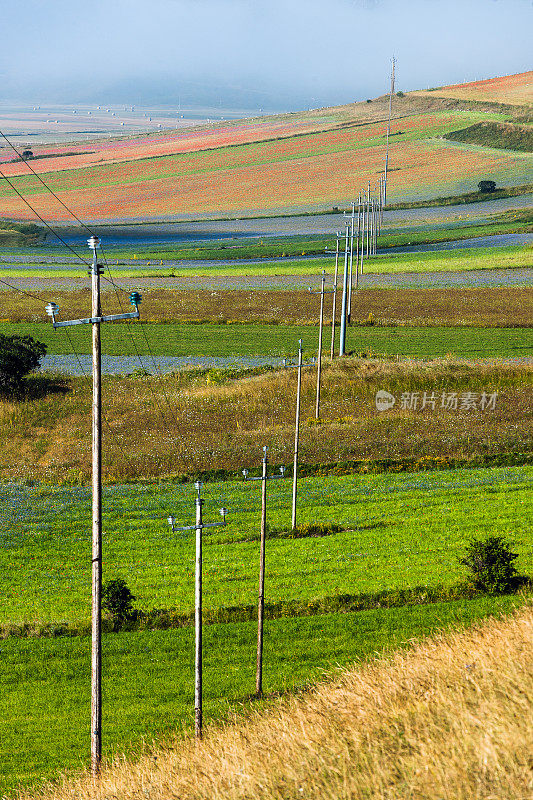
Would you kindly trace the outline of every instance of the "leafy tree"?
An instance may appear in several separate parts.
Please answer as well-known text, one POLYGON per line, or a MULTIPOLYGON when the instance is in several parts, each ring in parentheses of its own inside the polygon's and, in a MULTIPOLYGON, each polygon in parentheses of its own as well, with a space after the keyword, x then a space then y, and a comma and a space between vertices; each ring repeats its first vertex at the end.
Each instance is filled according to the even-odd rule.
POLYGON ((526 577, 519 574, 513 562, 518 558, 518 554, 512 552, 510 546, 503 536, 488 536, 483 540, 472 538, 468 544, 466 556, 459 561, 470 569, 472 579, 476 588, 491 594, 500 594, 516 590, 527 581, 526 577))
POLYGON ((25 159, 29 159, 33 158, 33 151, 28 149, 27 149, 22 152, 22 158, 25 159))
POLYGON ((483 193, 490 193, 496 191, 496 183, 491 180, 483 180, 478 183, 478 190, 483 193))
POLYGON ((122 578, 116 578, 104 584, 102 591, 102 604, 105 610, 109 612, 113 620, 115 630, 119 630, 124 623, 135 616, 135 614, 132 603, 136 599, 122 578))
POLYGON ((39 366, 41 359, 46 353, 46 345, 35 340, 30 336, 20 336, 16 335, 8 336, 0 334, 0 391, 5 394, 17 392, 22 389, 24 376, 39 366))
POLYGON ((402 98, 406 95, 405 94, 403 91, 398 91, 396 94, 397 97, 402 98))

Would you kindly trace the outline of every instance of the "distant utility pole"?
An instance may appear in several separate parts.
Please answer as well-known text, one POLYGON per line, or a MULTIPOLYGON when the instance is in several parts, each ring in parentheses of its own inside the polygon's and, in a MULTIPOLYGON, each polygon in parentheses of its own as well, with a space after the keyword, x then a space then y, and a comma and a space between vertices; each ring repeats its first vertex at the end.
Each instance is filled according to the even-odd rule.
POLYGON ((389 152, 389 141, 391 124, 392 110, 392 98, 394 93, 395 83, 395 59, 393 56, 392 60, 390 93, 389 98, 389 111, 386 138, 386 154, 384 178, 383 201, 383 207, 385 208, 387 200, 387 180, 388 174, 389 152))
POLYGON ((346 338, 347 316, 348 275, 348 262, 349 240, 349 225, 346 226, 345 240, 343 288, 341 312, 340 331, 339 356, 344 356, 346 351, 346 338))
POLYGON ((344 223, 350 225, 350 235, 349 240, 350 244, 349 249, 348 286, 347 307, 347 318, 348 324, 351 320, 351 301, 353 277, 353 261, 354 239, 355 204, 356 203, 352 202, 352 209, 350 215, 344 214, 344 219, 349 219, 349 223, 344 223))
POLYGON ((322 346, 324 299, 324 294, 334 293, 336 289, 325 291, 325 272, 323 269, 321 279, 321 288, 319 292, 314 292, 310 286, 308 291, 311 293, 320 294, 321 299, 320 302, 319 327, 318 352, 317 357, 318 362, 317 367, 317 378, 316 401, 316 419, 320 419, 320 398, 321 378, 322 346))
POLYGON ((297 380, 296 415, 295 416, 295 436, 294 445, 293 468, 293 483, 292 502, 291 525, 291 529, 295 530, 296 524, 297 483, 298 479, 298 465, 299 443, 300 412, 301 400, 301 384, 302 362, 302 340, 299 338, 298 360, 297 371, 298 369, 297 380))
POLYGON ((356 289, 360 288, 359 287, 359 272, 361 267, 360 246, 361 215, 361 194, 359 194, 358 201, 357 224, 356 247, 356 289))
POLYGON ((364 261, 364 251, 365 229, 365 214, 366 202, 363 194, 362 193, 361 212, 361 219, 360 242, 360 274, 363 275, 364 261))
POLYGON ((223 518, 223 522, 209 523, 204 523, 202 511, 204 501, 201 497, 201 491, 202 483, 198 481, 194 483, 197 494, 195 499, 196 515, 196 521, 195 525, 175 527, 175 516, 168 516, 168 522, 173 532, 180 531, 196 530, 195 581, 195 737, 201 739, 203 730, 203 712, 202 708, 203 698, 202 640, 202 568, 203 564, 202 545, 202 532, 204 528, 226 525, 227 508, 221 508, 220 513, 223 518))
POLYGON ((335 340, 336 305, 337 293, 338 271, 339 251, 339 243, 340 233, 336 232, 336 243, 335 266, 333 290, 332 307, 332 324, 331 347, 331 352, 330 357, 332 361, 334 360, 335 340))
POLYGON ((92 640, 91 663, 91 767, 93 776, 98 776, 100 771, 102 746, 102 704, 101 681, 102 666, 101 631, 102 555, 102 487, 101 475, 102 471, 101 380, 101 347, 100 326, 102 322, 140 318, 138 307, 142 298, 138 292, 131 292, 130 302, 135 308, 135 312, 106 316, 101 316, 100 285, 100 276, 104 269, 98 264, 97 250, 100 246, 100 239, 93 235, 88 240, 88 245, 93 252, 91 271, 92 316, 88 318, 59 322, 55 318, 59 308, 56 303, 49 303, 46 307, 46 312, 52 319, 54 329, 81 324, 92 324, 92 381, 93 389, 92 412, 92 640))
POLYGON ((296 526, 297 483, 298 473, 299 437, 300 419, 301 395, 301 374, 303 365, 302 360, 302 340, 299 338, 298 360, 297 364, 287 364, 284 359, 284 367, 289 368, 297 368, 298 372, 297 383, 296 406, 295 425, 294 453, 293 464, 293 481, 292 504, 291 527, 293 530, 296 526))
POLYGON ((267 457, 267 447, 263 446, 262 474, 261 477, 249 477, 249 472, 247 469, 241 470, 245 480, 262 480, 262 501, 260 543, 260 565, 259 584, 258 607, 258 628, 256 674, 256 695, 259 699, 263 695, 262 683, 263 661, 264 621, 264 602, 266 542, 266 484, 268 480, 284 478, 285 469, 284 465, 280 467, 280 474, 267 475, 268 462, 267 457))
POLYGON ((370 180, 368 183, 366 209, 367 213, 366 232, 366 254, 368 258, 370 255, 370 195, 371 191, 370 186, 370 180))

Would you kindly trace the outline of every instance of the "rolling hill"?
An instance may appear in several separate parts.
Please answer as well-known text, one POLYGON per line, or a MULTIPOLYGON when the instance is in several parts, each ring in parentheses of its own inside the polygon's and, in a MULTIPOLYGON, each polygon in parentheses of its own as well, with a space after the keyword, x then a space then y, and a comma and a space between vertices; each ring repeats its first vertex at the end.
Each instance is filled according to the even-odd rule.
MULTIPOLYGON (((369 183, 375 184, 384 168, 388 101, 387 95, 372 101, 196 128, 183 133, 168 131, 154 135, 93 142, 74 148, 72 144, 34 151, 35 159, 27 163, 5 157, 0 168, 26 200, 48 220, 68 221, 67 212, 39 181, 41 177, 78 216, 90 221, 177 219, 225 214, 238 216, 302 211, 322 211, 351 202, 369 183)), ((529 153, 502 147, 501 136, 492 147, 489 134, 480 145, 445 138, 483 123, 503 124, 527 118, 533 95, 530 72, 519 75, 428 92, 416 92, 394 96, 390 146, 389 202, 422 199, 444 194, 451 195, 474 189, 479 180, 489 178, 506 186, 530 182, 533 172, 529 153), (489 106, 497 96, 498 108, 489 106)), ((0 219, 32 220, 35 214, 5 181, 0 186, 0 219)))

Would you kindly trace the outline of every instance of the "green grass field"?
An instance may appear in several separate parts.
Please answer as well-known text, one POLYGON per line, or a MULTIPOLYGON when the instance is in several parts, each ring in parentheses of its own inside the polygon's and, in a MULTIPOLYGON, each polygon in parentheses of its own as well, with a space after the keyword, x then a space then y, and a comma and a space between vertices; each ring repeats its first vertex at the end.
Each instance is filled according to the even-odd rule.
MULTIPOLYGON (((268 547, 268 600, 310 600, 331 595, 453 583, 465 576, 457 558, 469 536, 492 532, 509 535, 520 553, 520 568, 533 572, 533 557, 527 521, 533 512, 532 467, 515 467, 504 469, 474 469, 430 473, 301 478, 298 522, 334 522, 350 529, 324 538, 272 539, 268 547)), ((3 512, 1 580, 4 591, 0 622, 40 621, 49 622, 88 620, 90 588, 90 488, 0 486, 3 512)), ((177 525, 192 524, 194 515, 194 486, 165 484, 113 486, 104 488, 104 577, 126 576, 141 610, 174 607, 185 612, 193 607, 194 532, 172 535, 167 522, 168 513, 176 515, 177 525)), ((223 504, 229 508, 228 527, 205 536, 205 608, 255 603, 258 542, 242 540, 258 532, 259 492, 258 483, 226 482, 205 484, 205 519, 218 519, 218 510, 223 504)), ((290 528, 291 483, 289 479, 269 485, 269 524, 277 528, 290 528)))
MULTIPOLYGON (((0 769, 0 794, 10 796, 17 789, 59 778, 64 771, 85 769, 89 764, 90 694, 90 636, 71 639, 3 640, 1 646, 0 740, 3 748, 0 769)), ((276 620, 265 622, 264 687, 267 693, 298 689, 355 660, 373 658, 376 654, 402 646, 444 627, 455 628, 473 623, 490 614, 508 613, 523 602, 519 597, 483 597, 474 600, 306 618, 276 620)), ((103 759, 126 753, 131 757, 148 749, 155 738, 171 740, 193 730, 194 632, 191 628, 177 630, 114 634, 103 636, 103 759)), ((254 687, 257 626, 252 622, 209 626, 204 633, 204 716, 206 724, 228 717, 232 711, 245 712, 254 687)))
MULTIPOLYGON (((294 236, 237 238, 221 241, 186 243, 132 246, 128 247, 114 246, 105 249, 106 256, 114 264, 138 259, 142 261, 195 260, 220 260, 295 257, 305 254, 322 254, 326 250, 335 251, 335 236, 315 235, 292 235, 294 236)), ((400 246, 464 240, 477 237, 513 233, 531 232, 533 225, 532 212, 519 211, 473 225, 464 220, 418 225, 402 225, 399 229, 392 228, 384 229, 377 241, 378 248, 391 248, 400 246)), ((56 246, 47 246, 40 248, 43 256, 66 256, 66 251, 56 246)), ((34 258, 40 250, 26 248, 18 251, 18 255, 26 252, 34 258)), ((17 250, 5 250, 2 255, 5 260, 17 250)))
MULTIPOLYGON (((260 324, 213 325, 209 324, 148 323, 140 325, 133 323, 129 326, 110 325, 102 327, 102 353, 109 355, 141 355, 146 361, 145 366, 152 367, 149 356, 177 356, 234 357, 237 362, 240 357, 295 355, 298 347, 298 339, 302 338, 304 350, 315 353, 317 348, 317 333, 314 325, 291 326, 260 324)), ((372 353, 378 355, 432 358, 453 354, 458 357, 471 358, 501 358, 531 356, 533 352, 533 339, 530 328, 517 328, 365 326, 347 328, 347 350, 359 353, 372 353)), ((62 328, 54 331, 50 323, 0 323, 0 333, 7 335, 29 335, 47 344, 49 354, 71 354, 73 346, 78 353, 91 353, 89 326, 75 326, 70 329, 70 340, 62 328)), ((323 338, 327 349, 331 332, 327 327, 323 338)))
MULTIPOLYGON (((531 573, 533 558, 528 520, 532 511, 531 467, 404 475, 309 479, 300 481, 300 520, 337 520, 356 529, 319 539, 268 540, 266 598, 313 598, 326 594, 455 581, 464 574, 458 560, 470 534, 501 533, 508 536, 519 555, 519 570, 531 573)), ((1 641, 0 698, 2 757, 0 788, 2 795, 89 765, 90 636, 49 638, 8 638, 1 641)), ((10 586, 3 612, 8 618, 89 618, 90 490, 3 485, 2 489, 2 583, 10 586)), ((322 678, 323 673, 401 646, 439 629, 467 625, 490 614, 507 613, 525 601, 520 597, 481 597, 468 600, 267 621, 265 625, 264 684, 266 693, 295 690, 322 678)), ((192 731, 194 631, 190 628, 111 634, 103 636, 104 757, 139 754, 157 738, 169 739, 192 731)), ((194 533, 171 535, 165 518, 171 510, 180 524, 191 523, 194 487, 164 484, 108 487, 104 492, 104 576, 125 575, 140 607, 174 605, 189 609, 193 602, 194 533)), ((205 520, 214 518, 222 501, 230 505, 229 527, 205 535, 204 596, 206 607, 256 602, 259 543, 235 541, 258 530, 259 484, 225 483, 205 485, 205 520)), ((204 636, 204 711, 207 724, 248 708, 254 685, 256 626, 255 622, 207 625, 204 636)), ((290 511, 290 481, 279 481, 268 486, 269 519, 273 524, 286 525, 290 511)))
MULTIPOLYGON (((447 251, 435 251, 378 255, 364 261, 364 272, 374 274, 423 273, 496 269, 529 268, 533 267, 533 249, 527 246, 516 246, 455 249, 447 251)), ((111 260, 112 275, 117 278, 181 276, 189 278, 206 276, 210 277, 298 275, 317 275, 324 269, 332 276, 334 269, 334 257, 303 259, 287 259, 270 262, 227 266, 222 264, 207 265, 199 264, 193 268, 164 267, 158 262, 127 268, 114 265, 111 260)), ((31 264, 31 269, 7 264, 2 270, 3 278, 23 277, 42 278, 81 278, 85 271, 77 265, 63 264, 59 269, 31 264)))

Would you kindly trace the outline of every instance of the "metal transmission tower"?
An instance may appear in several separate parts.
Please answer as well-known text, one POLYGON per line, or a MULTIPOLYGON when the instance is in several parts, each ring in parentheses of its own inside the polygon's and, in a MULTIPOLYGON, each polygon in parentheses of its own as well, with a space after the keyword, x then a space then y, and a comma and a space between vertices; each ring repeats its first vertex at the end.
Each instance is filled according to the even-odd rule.
POLYGON ((388 173, 389 151, 389 142, 391 122, 392 112, 392 98, 394 93, 395 83, 395 65, 396 61, 394 57, 392 58, 391 77, 391 82, 389 100, 389 111, 386 138, 386 154, 383 193, 383 207, 385 207, 387 199, 387 179, 388 173))
POLYGON ((100 239, 93 235, 87 241, 93 252, 91 271, 92 316, 88 318, 57 322, 56 317, 59 307, 54 303, 49 303, 46 307, 47 314, 51 316, 54 329, 81 324, 92 324, 92 381, 93 389, 92 412, 92 642, 91 673, 91 766, 93 775, 98 776, 100 769, 102 748, 101 637, 102 550, 102 479, 101 368, 101 344, 100 323, 140 318, 138 307, 142 298, 138 292, 131 292, 130 301, 135 308, 135 312, 105 316, 101 316, 100 277, 104 269, 98 264, 97 251, 100 245, 100 239))
POLYGON ((197 495, 195 499, 196 515, 196 523, 192 525, 179 527, 175 526, 175 517, 171 515, 167 519, 173 533, 179 531, 196 530, 195 583, 195 734, 196 738, 202 738, 203 724, 203 711, 202 707, 203 697, 202 645, 202 568, 203 564, 202 545, 202 532, 204 528, 215 527, 226 524, 227 508, 220 508, 220 514, 223 518, 222 522, 204 523, 202 511, 204 501, 201 497, 201 491, 202 483, 198 481, 195 484, 197 495))

